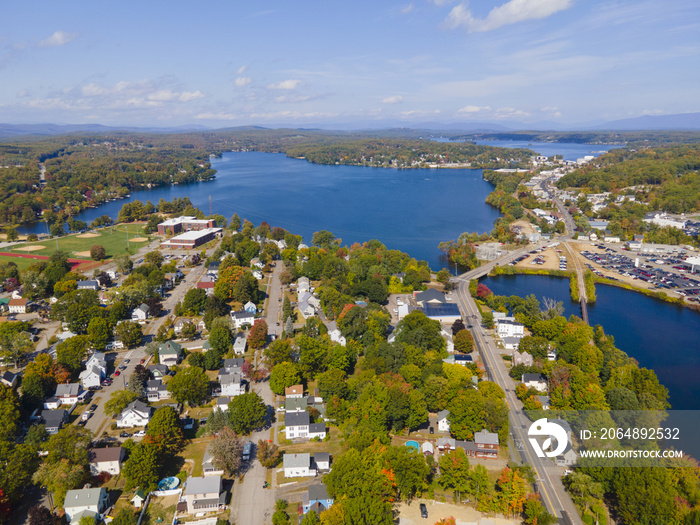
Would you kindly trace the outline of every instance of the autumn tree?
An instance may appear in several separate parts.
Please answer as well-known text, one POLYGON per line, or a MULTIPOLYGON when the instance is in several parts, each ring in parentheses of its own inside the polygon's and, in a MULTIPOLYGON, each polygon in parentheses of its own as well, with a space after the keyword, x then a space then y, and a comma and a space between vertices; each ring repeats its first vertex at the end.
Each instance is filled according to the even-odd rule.
POLYGON ((251 348, 256 349, 262 348, 265 344, 267 340, 268 332, 268 327, 266 322, 263 318, 255 321, 255 323, 251 329, 248 338, 248 344, 251 348))
POLYGON ((102 260, 106 258, 106 252, 105 248, 101 245, 93 245, 90 250, 90 256, 93 260, 98 261, 102 260))
POLYGON ((474 348, 474 340, 472 335, 470 331, 465 329, 460 331, 453 337, 453 341, 455 350, 461 353, 471 353, 474 348))
POLYGON ((527 491, 527 482, 517 470, 512 470, 509 468, 504 468, 496 484, 497 490, 497 498, 501 511, 508 516, 514 516, 521 513, 524 507, 527 491))
POLYGON ((259 440, 257 446, 257 458, 263 467, 268 468, 273 468, 277 466, 282 458, 278 446, 265 440, 259 440))
POLYGON ((242 452, 244 444, 237 434, 230 428, 224 427, 219 431, 210 444, 212 455, 217 466, 223 468, 228 476, 232 476, 238 473, 242 460, 242 452))

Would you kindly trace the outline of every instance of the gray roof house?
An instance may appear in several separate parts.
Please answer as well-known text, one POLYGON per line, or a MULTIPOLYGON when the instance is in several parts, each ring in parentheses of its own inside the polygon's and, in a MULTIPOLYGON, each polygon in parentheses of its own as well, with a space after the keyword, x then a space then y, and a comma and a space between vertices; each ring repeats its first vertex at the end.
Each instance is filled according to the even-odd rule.
POLYGON ((56 434, 68 420, 68 412, 64 409, 57 409, 55 410, 43 410, 41 413, 41 420, 45 426, 47 433, 52 434, 56 434))
POLYGON ((102 514, 109 507, 109 497, 105 488, 84 488, 75 490, 68 490, 65 497, 64 505, 67 521, 78 523, 83 517, 87 516, 92 517, 96 522, 98 515, 102 514))
POLYGON ((222 491, 222 479, 220 475, 213 475, 208 477, 191 477, 187 479, 184 495, 187 505, 187 510, 188 514, 196 514, 215 511, 219 511, 220 506, 225 506, 226 492, 222 491))
POLYGON ((219 467, 215 465, 215 461, 213 456, 211 452, 211 443, 206 447, 202 462, 203 476, 206 477, 216 476, 220 476, 224 474, 224 469, 219 467))
POLYGON ((433 288, 430 288, 422 292, 415 294, 415 300, 419 306, 423 306, 428 303, 435 304, 446 303, 446 298, 444 294, 433 288))

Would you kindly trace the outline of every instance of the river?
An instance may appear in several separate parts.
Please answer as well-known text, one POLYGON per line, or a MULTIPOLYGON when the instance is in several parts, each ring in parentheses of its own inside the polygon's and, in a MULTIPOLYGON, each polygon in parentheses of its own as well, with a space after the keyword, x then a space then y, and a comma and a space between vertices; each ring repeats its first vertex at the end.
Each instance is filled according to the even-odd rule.
MULTIPOLYGON (((589 319, 592 326, 600 324, 606 332, 614 337, 616 346, 638 361, 640 366, 655 370, 661 383, 669 389, 669 400, 674 410, 688 410, 697 408, 697 401, 700 397, 700 343, 697 338, 700 333, 700 314, 689 309, 674 305, 637 293, 611 286, 596 285, 597 302, 589 307, 589 319)), ((579 304, 570 300, 568 279, 546 276, 524 275, 487 277, 483 281, 496 295, 512 295, 525 296, 533 293, 538 299, 549 297, 563 302, 566 310, 566 315, 581 315, 579 304)))

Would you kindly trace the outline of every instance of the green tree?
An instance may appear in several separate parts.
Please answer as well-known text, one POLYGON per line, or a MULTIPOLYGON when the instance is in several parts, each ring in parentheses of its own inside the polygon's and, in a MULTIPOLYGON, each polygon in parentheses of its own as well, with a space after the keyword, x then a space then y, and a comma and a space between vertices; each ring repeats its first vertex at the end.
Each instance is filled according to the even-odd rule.
POLYGON ((180 332, 180 336, 185 339, 193 339, 197 334, 197 329, 196 325, 192 322, 186 322, 182 327, 180 332))
POLYGON ((280 363, 287 361, 291 361, 292 357, 292 348, 289 340, 281 339, 277 339, 270 344, 264 351, 264 355, 267 361, 267 366, 273 368, 280 363))
POLYGON ((469 389, 462 392, 457 396, 448 404, 450 427, 450 433, 457 439, 464 440, 471 439, 474 433, 482 429, 484 425, 485 411, 485 404, 483 398, 479 392, 473 389, 469 389))
POLYGON ((48 453, 46 461, 50 463, 56 463, 62 460, 66 460, 75 465, 79 465, 86 469, 88 465, 88 453, 93 435, 91 431, 80 427, 72 426, 67 426, 54 435, 50 437, 46 444, 45 448, 48 453))
POLYGON ((319 517, 314 510, 309 510, 306 515, 305 514, 302 520, 301 519, 300 525, 320 525, 321 521, 319 517))
POLYGON ((123 321, 116 326, 115 329, 116 338, 124 344, 128 348, 134 348, 140 345, 143 337, 143 331, 141 326, 139 323, 131 321, 123 321))
POLYGON ((87 329, 87 335, 92 348, 98 350, 102 350, 109 341, 111 337, 111 331, 106 320, 101 317, 94 317, 89 321, 87 329))
POLYGON ((170 406, 162 406, 157 409, 149 422, 146 432, 149 442, 154 444, 158 449, 161 454, 170 455, 176 454, 182 447, 184 438, 182 430, 180 426, 179 416, 174 408, 170 406))
POLYGON ((409 405, 409 412, 406 421, 406 426, 409 432, 418 428, 428 421, 429 413, 428 414, 427 404, 423 393, 417 390, 411 390, 408 397, 409 405))
POLYGON ((179 371, 167 384, 167 389, 179 403, 187 403, 190 405, 199 405, 205 400, 208 394, 209 384, 209 380, 203 369, 196 367, 188 367, 179 371))
POLYGON ((471 353, 474 348, 474 340, 472 334, 467 329, 459 331, 453 338, 453 341, 455 350, 461 353, 471 353))
POLYGON ((90 256, 93 260, 98 261, 102 260, 106 258, 106 252, 105 248, 101 245, 93 245, 90 250, 90 256))
POLYGON ((122 472, 126 479, 126 491, 138 487, 146 492, 154 490, 158 484, 161 461, 158 451, 158 447, 143 440, 132 449, 129 458, 123 465, 122 472))
POLYGON ((415 310, 402 319, 397 325, 396 334, 397 332, 396 341, 420 348, 426 351, 435 351, 442 355, 445 348, 445 341, 441 334, 441 326, 438 321, 430 320, 421 310, 415 310))
POLYGON ((348 390, 347 385, 347 374, 341 370, 332 368, 316 377, 319 391, 322 398, 329 401, 333 396, 337 396, 340 398, 346 398, 348 390))
POLYGON ((144 257, 145 263, 157 266, 159 268, 161 267, 164 260, 164 256, 158 251, 152 251, 147 253, 144 257))
POLYGON ((230 328, 225 325, 217 325, 212 328, 210 334, 209 341, 211 348, 220 354, 225 354, 230 350, 233 343, 233 339, 230 328))
MULTIPOLYGON (((0 337, 0 355, 5 361, 13 362, 16 369, 34 349, 34 345, 31 340, 30 334, 24 331, 17 333, 18 332, 3 333, 0 337)), ((14 323, 4 323, 0 326, 8 325, 14 323)), ((19 325, 24 323, 15 323, 19 325)))
POLYGON ((398 496, 406 501, 412 500, 415 495, 427 488, 430 468, 426 463, 424 456, 412 447, 400 446, 391 446, 384 455, 385 466, 394 473, 394 482, 398 496))
POLYGON ((301 383, 301 377, 298 365, 292 362, 283 362, 274 367, 271 372, 269 382, 270 389, 277 395, 284 395, 285 388, 301 383))
POLYGON ((235 432, 242 435, 247 435, 254 430, 263 426, 267 412, 267 407, 261 397, 257 393, 249 392, 234 397, 229 404, 229 408, 228 412, 232 427, 235 432))
POLYGON ((283 303, 282 314, 282 323, 286 323, 287 319, 291 317, 294 322, 294 315, 292 306, 289 297, 285 294, 283 303))
POLYGON ((134 393, 126 390, 117 390, 111 394, 110 399, 105 404, 104 409, 106 414, 115 416, 122 412, 127 405, 137 399, 138 396, 134 393))
POLYGON ((450 489, 456 492, 458 496, 462 493, 468 492, 471 486, 470 467, 469 461, 463 449, 459 447, 455 450, 449 451, 441 455, 439 460, 440 474, 438 481, 440 485, 446 489, 450 489))
POLYGON ((183 300, 182 306, 183 310, 186 315, 199 315, 205 308, 207 299, 205 289, 193 288, 188 290, 183 300))
POLYGON ((119 510, 111 523, 114 525, 137 525, 138 519, 138 515, 128 508, 124 507, 119 510))
POLYGON ((120 273, 127 273, 131 271, 133 267, 133 262, 129 254, 122 254, 114 257, 114 261, 117 269, 120 273))
POLYGON ((89 343, 89 336, 84 335, 82 336, 78 335, 70 338, 58 344, 56 348, 56 358, 58 363, 67 367, 74 374, 78 372, 82 366, 82 362, 86 356, 89 343))
POLYGON ((32 476, 32 480, 43 487, 48 491, 53 493, 53 500, 56 505, 62 506, 67 491, 80 486, 87 478, 87 473, 83 465, 73 464, 64 459, 54 463, 46 462, 42 463, 39 468, 32 476))

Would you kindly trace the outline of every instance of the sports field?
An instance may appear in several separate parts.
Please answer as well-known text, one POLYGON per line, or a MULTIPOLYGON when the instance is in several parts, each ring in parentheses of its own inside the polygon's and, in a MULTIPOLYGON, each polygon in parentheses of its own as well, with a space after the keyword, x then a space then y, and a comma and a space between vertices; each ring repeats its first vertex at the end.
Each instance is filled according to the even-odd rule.
POLYGON ((50 255, 59 249, 68 253, 70 258, 85 259, 90 259, 90 250, 93 245, 100 245, 104 247, 108 258, 124 253, 128 245, 132 252, 149 242, 149 237, 143 233, 143 224, 121 224, 97 230, 97 235, 93 233, 73 234, 62 237, 43 240, 26 244, 21 244, 6 248, 4 251, 29 255, 50 255))

